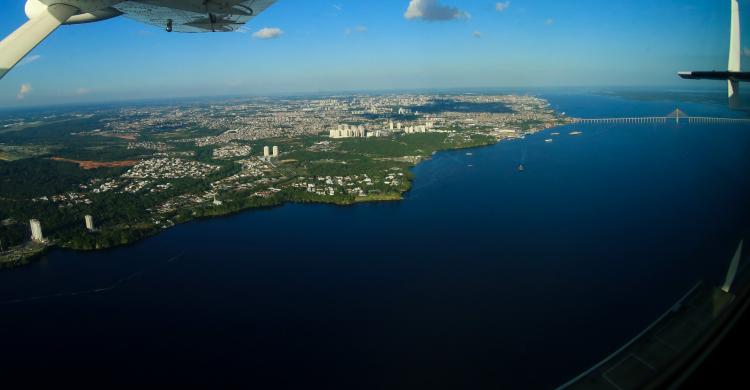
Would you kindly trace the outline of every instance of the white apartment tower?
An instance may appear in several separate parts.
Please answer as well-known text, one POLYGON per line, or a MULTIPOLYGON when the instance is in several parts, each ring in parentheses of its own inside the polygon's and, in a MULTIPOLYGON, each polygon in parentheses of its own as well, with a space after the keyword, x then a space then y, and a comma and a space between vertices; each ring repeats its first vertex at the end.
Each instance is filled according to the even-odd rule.
POLYGON ((31 239, 34 241, 39 242, 43 242, 44 240, 42 232, 42 230, 40 222, 36 219, 31 219, 30 221, 31 233, 31 239))
POLYGON ((336 129, 330 129, 329 134, 330 138, 362 138, 367 137, 367 131, 363 125, 356 126, 356 125, 339 124, 336 129))
POLYGON ((85 217, 84 217, 86 229, 89 231, 94 231, 94 227, 93 218, 91 215, 85 215, 85 217))

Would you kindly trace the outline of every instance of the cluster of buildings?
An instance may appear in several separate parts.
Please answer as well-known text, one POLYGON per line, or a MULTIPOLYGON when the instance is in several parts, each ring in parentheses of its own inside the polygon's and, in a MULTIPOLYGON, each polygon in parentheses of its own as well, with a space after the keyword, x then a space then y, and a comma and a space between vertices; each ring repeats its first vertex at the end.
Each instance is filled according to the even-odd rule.
MULTIPOLYGON (((217 135, 182 139, 174 142, 189 142, 201 147, 209 145, 224 145, 238 141, 252 141, 280 137, 290 138, 327 133, 333 138, 365 137, 358 126, 345 129, 338 127, 338 123, 363 123, 366 129, 399 130, 416 133, 430 131, 430 124, 416 121, 431 120, 428 116, 416 110, 420 107, 428 106, 436 101, 448 101, 481 107, 474 111, 464 107, 452 111, 449 104, 437 119, 444 126, 468 126, 526 130, 522 126, 525 121, 534 121, 543 127, 560 119, 544 100, 531 96, 507 95, 457 94, 395 94, 372 96, 363 95, 297 99, 249 98, 245 101, 222 104, 193 105, 188 107, 158 106, 121 109, 104 123, 105 130, 123 138, 131 137, 136 138, 144 131, 158 131, 162 134, 183 129, 201 128, 222 133, 217 135), (382 127, 382 118, 392 118, 396 115, 416 117, 414 122, 396 123, 382 127)), ((166 145, 161 143, 136 142, 133 138, 133 146, 163 151, 166 145)))
POLYGON ((220 167, 195 161, 176 158, 158 158, 141 161, 122 175, 123 178, 140 179, 166 179, 191 178, 204 178, 210 174, 220 170, 220 167))
POLYGON ((404 133, 408 134, 417 133, 425 133, 432 129, 434 127, 433 126, 432 122, 428 122, 428 123, 424 125, 410 126, 404 128, 404 133))
POLYGON ((274 145, 271 149, 269 146, 264 146, 263 151, 263 156, 266 160, 272 157, 274 158, 278 158, 279 156, 279 147, 274 145))
POLYGON ((394 132, 403 132, 408 134, 415 133, 425 133, 433 129, 435 123, 429 122, 423 125, 403 126, 401 122, 388 121, 388 130, 368 130, 362 125, 357 125, 339 124, 336 128, 329 130, 329 137, 333 139, 350 138, 359 138, 382 137, 389 135, 394 132))
MULTIPOLYGON (((366 174, 359 175, 335 176, 301 177, 295 182, 290 185, 293 188, 322 196, 334 196, 338 194, 345 194, 359 196, 364 196, 368 193, 365 188, 374 186, 378 183, 382 183, 386 185, 395 186, 400 185, 404 173, 398 172, 391 172, 381 179, 371 177, 366 174)), ((398 168, 393 169, 398 170, 398 168)))
POLYGON ((84 204, 90 204, 93 202, 88 198, 85 193, 73 192, 66 192, 68 193, 59 194, 48 196, 43 196, 36 198, 31 199, 34 202, 45 202, 50 201, 54 203, 60 204, 59 208, 60 207, 70 206, 84 204))
POLYGON ((173 147, 165 142, 160 142, 145 141, 141 142, 132 142, 128 143, 127 150, 142 149, 158 151, 167 151, 173 149, 173 147))
POLYGON ((225 146, 214 149, 212 153, 214 159, 228 159, 247 156, 251 154, 252 148, 248 145, 242 145, 233 144, 225 146))
POLYGON ((336 129, 331 129, 329 133, 330 138, 338 139, 339 138, 366 138, 368 133, 363 125, 357 125, 339 124, 336 129))
MULTIPOLYGON (((92 189, 92 193, 96 194, 108 192, 113 190, 119 187, 119 184, 117 180, 111 179, 113 180, 108 180, 101 184, 97 187, 92 189)), ((92 186, 99 183, 98 182, 98 181, 92 181, 92 186)))

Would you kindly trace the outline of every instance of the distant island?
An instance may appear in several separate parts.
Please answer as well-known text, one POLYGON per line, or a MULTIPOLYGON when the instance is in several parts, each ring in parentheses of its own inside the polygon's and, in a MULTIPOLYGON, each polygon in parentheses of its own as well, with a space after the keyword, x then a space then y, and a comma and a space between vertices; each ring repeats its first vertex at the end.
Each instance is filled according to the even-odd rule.
POLYGON ((174 104, 129 105, 75 109, 42 109, 19 114, 5 113, 0 122, 0 268, 22 265, 53 246, 78 250, 97 250, 131 243, 183 222, 239 212, 251 208, 274 206, 289 202, 348 205, 360 202, 400 200, 412 185, 411 167, 438 151, 483 146, 569 123, 573 120, 555 112, 544 99, 529 96, 464 94, 401 94, 397 95, 332 96, 293 98, 254 98, 174 104), (38 220, 38 230, 32 238, 30 220, 38 220))

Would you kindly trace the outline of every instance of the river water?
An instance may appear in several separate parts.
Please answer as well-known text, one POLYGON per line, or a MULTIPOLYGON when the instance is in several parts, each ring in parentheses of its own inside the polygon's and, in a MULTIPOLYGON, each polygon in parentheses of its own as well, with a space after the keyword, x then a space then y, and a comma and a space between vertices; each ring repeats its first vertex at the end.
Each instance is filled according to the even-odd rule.
MULTIPOLYGON (((552 388, 577 375, 636 335, 700 280, 719 284, 750 217, 750 132, 744 125, 691 125, 684 123, 641 125, 576 125, 545 131, 523 139, 467 151, 442 152, 414 168, 415 185, 403 201, 341 207, 325 205, 289 205, 181 225, 127 248, 87 253, 54 250, 38 263, 0 274, 0 365, 6 374, 33 379, 40 372, 66 376, 80 369, 107 383, 149 382, 200 384, 246 383, 257 387, 400 388, 552 388), (572 129, 584 132, 579 136, 567 135, 572 129), (526 171, 516 170, 522 158, 526 171)), ((544 94, 557 109, 579 117, 666 115, 679 103, 668 100, 641 101, 592 94, 544 94)), ((719 103, 682 103, 679 108, 691 115, 738 116, 719 103)))

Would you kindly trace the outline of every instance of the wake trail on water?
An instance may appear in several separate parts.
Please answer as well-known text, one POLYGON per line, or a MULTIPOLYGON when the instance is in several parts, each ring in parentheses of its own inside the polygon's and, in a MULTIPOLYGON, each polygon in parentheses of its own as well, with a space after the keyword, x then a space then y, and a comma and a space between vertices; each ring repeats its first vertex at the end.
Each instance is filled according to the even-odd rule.
POLYGON ((170 264, 176 261, 186 253, 184 251, 176 256, 169 258, 165 262, 156 264, 139 270, 127 276, 117 280, 112 284, 106 287, 70 292, 63 292, 37 296, 14 299, 0 302, 0 305, 6 305, 24 303, 40 300, 63 297, 70 297, 108 292, 114 290, 144 274, 163 264, 170 264))

